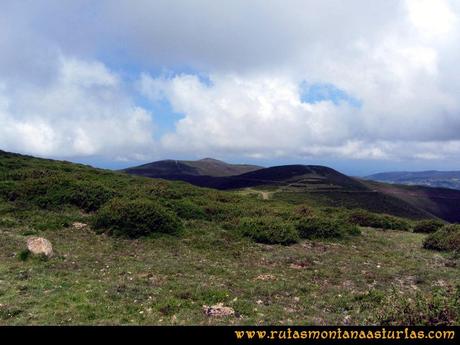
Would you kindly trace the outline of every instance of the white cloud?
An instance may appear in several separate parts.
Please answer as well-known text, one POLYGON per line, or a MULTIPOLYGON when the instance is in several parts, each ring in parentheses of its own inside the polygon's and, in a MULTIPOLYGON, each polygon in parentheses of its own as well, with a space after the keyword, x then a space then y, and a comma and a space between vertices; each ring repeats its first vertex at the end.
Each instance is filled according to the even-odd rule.
POLYGON ((211 77, 212 85, 203 84, 196 76, 186 75, 177 76, 171 79, 154 79, 144 74, 141 83, 142 92, 156 100, 160 94, 170 101, 175 112, 187 115, 178 122, 175 133, 164 136, 162 142, 166 150, 206 150, 210 148, 214 150, 255 154, 266 153, 270 150, 292 152, 306 145, 322 144, 339 145, 344 140, 353 135, 352 125, 356 119, 353 118, 354 108, 347 104, 335 105, 331 102, 319 102, 315 104, 303 103, 300 99, 300 91, 297 84, 288 79, 280 77, 261 77, 249 79, 231 75, 215 76, 211 77), (349 117, 349 121, 344 121, 343 117, 349 117))
POLYGON ((0 91, 0 145, 7 148, 45 154, 86 155, 99 154, 122 159, 146 154, 154 148, 164 156, 176 154, 217 155, 234 154, 252 157, 278 157, 327 156, 366 159, 453 159, 460 155, 460 74, 457 67, 460 56, 460 3, 455 0, 391 0, 379 1, 357 0, 285 0, 224 1, 200 0, 190 2, 166 0, 148 1, 101 0, 96 3, 89 0, 69 3, 41 0, 26 5, 13 1, 6 1, 0 14, 0 79, 4 86, 0 91), (133 74, 133 70, 144 71, 139 82, 142 92, 153 102, 169 100, 175 112, 184 114, 174 130, 153 143, 150 114, 126 94, 127 82, 122 73, 133 74), (362 105, 359 109, 345 102, 337 104, 326 101, 310 104, 301 101, 300 86, 302 82, 331 84, 359 100, 362 105), (168 77, 158 77, 148 71, 169 70, 191 70, 210 77, 211 83, 203 82, 191 72, 168 77), (111 65, 120 66, 115 73, 103 64, 102 60, 111 65))
POLYGON ((10 88, 4 85, 0 90, 0 144, 3 149, 41 155, 65 157, 100 155, 113 158, 119 156, 134 157, 134 155, 145 154, 154 150, 152 117, 143 108, 137 107, 123 91, 119 84, 119 79, 101 63, 61 57, 56 73, 57 78, 45 86, 23 83, 20 89, 10 88))
POLYGON ((456 16, 451 9, 448 2, 437 0, 407 0, 407 4, 409 13, 409 18, 420 34, 425 36, 430 39, 434 38, 438 39, 451 31, 457 20, 456 16))

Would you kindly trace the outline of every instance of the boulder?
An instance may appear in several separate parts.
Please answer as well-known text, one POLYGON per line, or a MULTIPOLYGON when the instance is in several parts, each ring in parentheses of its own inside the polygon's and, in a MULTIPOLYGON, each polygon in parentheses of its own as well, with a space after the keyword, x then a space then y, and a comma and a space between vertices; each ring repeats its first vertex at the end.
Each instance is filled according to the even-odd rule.
POLYGON ((51 257, 53 254, 53 250, 52 245, 50 241, 44 238, 40 237, 32 237, 27 240, 27 247, 30 252, 37 255, 42 254, 46 256, 47 257, 51 257))

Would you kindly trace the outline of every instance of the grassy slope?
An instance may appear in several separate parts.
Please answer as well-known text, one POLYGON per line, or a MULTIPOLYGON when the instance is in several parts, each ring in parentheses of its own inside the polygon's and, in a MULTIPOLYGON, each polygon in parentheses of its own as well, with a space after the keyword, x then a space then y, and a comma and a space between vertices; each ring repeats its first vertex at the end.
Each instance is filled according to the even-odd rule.
MULTIPOLYGON (((405 232, 363 229, 363 235, 349 239, 329 241, 305 240, 291 246, 257 244, 238 235, 230 225, 241 216, 271 214, 289 218, 296 206, 277 200, 260 200, 253 197, 196 188, 186 184, 133 177, 72 164, 8 155, 0 153, 0 185, 23 189, 22 180, 41 180, 53 175, 99 184, 122 195, 143 195, 165 202, 173 200, 190 200, 205 210, 206 218, 184 220, 186 230, 179 238, 165 235, 133 240, 97 235, 90 229, 77 230, 68 225, 75 221, 89 222, 92 215, 72 206, 45 209, 20 200, 13 202, 0 199, 0 324, 257 324, 302 324, 383 323, 393 313, 400 322, 408 322, 399 303, 411 296, 422 304, 430 300, 434 288, 438 287, 451 292, 459 284, 458 259, 446 254, 420 249, 424 235, 405 232), (28 235, 40 235, 52 240, 56 254, 52 259, 44 260, 33 257, 24 262, 18 259, 28 235), (234 308, 239 316, 221 319, 209 318, 202 313, 202 306, 221 302, 234 308)), ((448 321, 459 324, 457 317, 448 321)))
POLYGON ((144 240, 125 240, 96 235, 90 231, 68 229, 63 233, 52 231, 41 233, 53 242, 58 255, 45 263, 36 259, 20 262, 13 254, 23 248, 25 238, 17 231, 2 231, 0 262, 0 297, 1 305, 0 324, 260 324, 340 324, 348 322, 355 324, 382 322, 378 312, 388 300, 412 297, 419 291, 427 293, 435 286, 452 287, 459 283, 458 268, 447 267, 448 260, 445 256, 419 248, 424 235, 365 230, 363 236, 350 242, 336 242, 306 241, 289 247, 260 245, 234 238, 229 234, 210 225, 197 222, 189 224, 187 234, 179 240, 169 237, 144 240), (202 314, 202 305, 223 302, 241 314, 241 318, 211 319, 202 314), (269 280, 256 279, 261 275, 273 275, 269 280))

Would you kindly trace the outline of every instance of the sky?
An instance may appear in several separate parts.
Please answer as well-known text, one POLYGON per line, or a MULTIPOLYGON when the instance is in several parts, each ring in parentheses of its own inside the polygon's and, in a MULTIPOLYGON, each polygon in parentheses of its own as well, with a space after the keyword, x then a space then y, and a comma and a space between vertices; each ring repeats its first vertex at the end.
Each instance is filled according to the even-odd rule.
POLYGON ((71 0, 0 0, 0 149, 50 158, 62 159, 109 168, 120 168, 161 159, 194 159, 212 157, 228 161, 263 165, 298 164, 324 164, 346 173, 359 176, 381 171, 404 170, 460 170, 460 0, 221 0, 71 0))

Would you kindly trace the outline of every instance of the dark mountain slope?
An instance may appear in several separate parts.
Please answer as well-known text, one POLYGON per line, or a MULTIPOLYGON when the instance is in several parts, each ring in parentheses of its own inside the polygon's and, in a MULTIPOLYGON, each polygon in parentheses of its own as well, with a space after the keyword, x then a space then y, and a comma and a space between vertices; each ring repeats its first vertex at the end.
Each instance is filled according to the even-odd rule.
POLYGON ((311 186, 315 189, 343 188, 355 190, 366 190, 367 188, 361 183, 354 179, 340 173, 330 168, 321 166, 291 165, 273 167, 260 169, 234 176, 203 175, 198 169, 182 162, 169 160, 149 164, 139 167, 125 169, 124 171, 130 174, 174 180, 182 180, 200 186, 225 190, 264 185, 302 187, 311 186))
POLYGON ((370 188, 386 195, 395 197, 417 208, 425 211, 450 222, 460 222, 460 190, 441 188, 436 188, 424 186, 413 186, 390 184, 372 181, 361 181, 370 188))
POLYGON ((139 166, 126 169, 124 171, 131 174, 149 177, 171 179, 180 179, 179 176, 200 176, 210 176, 217 177, 238 175, 263 168, 259 166, 240 164, 231 164, 210 158, 206 158, 200 160, 194 161, 164 160, 150 163, 139 166), (169 177, 176 177, 174 178, 167 178, 169 177))

